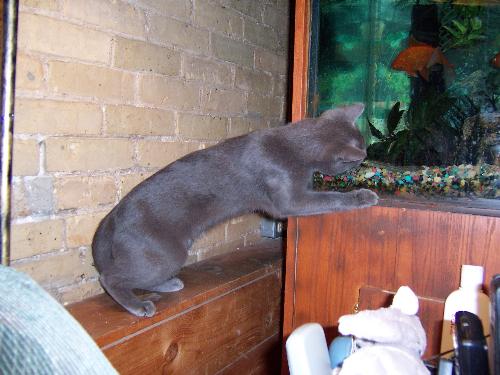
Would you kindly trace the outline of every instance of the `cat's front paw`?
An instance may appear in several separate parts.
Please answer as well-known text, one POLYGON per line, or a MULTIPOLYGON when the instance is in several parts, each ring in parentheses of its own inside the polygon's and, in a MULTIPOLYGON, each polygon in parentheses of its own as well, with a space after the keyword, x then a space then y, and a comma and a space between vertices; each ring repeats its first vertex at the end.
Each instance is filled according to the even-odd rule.
POLYGON ((379 199, 378 195, 374 192, 368 189, 362 189, 355 191, 355 195, 356 205, 359 207, 365 207, 372 206, 377 204, 379 199))

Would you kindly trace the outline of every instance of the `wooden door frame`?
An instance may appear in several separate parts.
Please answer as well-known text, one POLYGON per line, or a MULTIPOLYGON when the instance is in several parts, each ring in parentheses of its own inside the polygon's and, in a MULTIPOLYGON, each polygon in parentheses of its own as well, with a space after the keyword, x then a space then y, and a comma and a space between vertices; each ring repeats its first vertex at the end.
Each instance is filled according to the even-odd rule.
POLYGON ((292 122, 300 120, 306 117, 307 109, 308 76, 309 54, 311 19, 311 0, 296 0, 295 4, 294 33, 293 58, 292 91, 292 99, 291 118, 292 122))
MULTIPOLYGON (((293 55, 291 105, 291 121, 294 122, 305 118, 307 113, 308 72, 311 18, 311 0, 296 0, 295 4, 293 34, 293 55)), ((293 328, 293 321, 289 321, 286 317, 293 317, 294 305, 295 268, 296 257, 296 253, 290 251, 290 244, 296 244, 295 232, 297 227, 297 218, 288 218, 287 241, 288 245, 286 250, 284 283, 283 302, 282 344, 282 361, 281 374, 285 375, 289 374, 285 347, 286 341, 293 328)))
MULTIPOLYGON (((311 0, 296 0, 295 5, 293 59, 291 121, 293 122, 298 121, 306 117, 307 111, 308 71, 311 16, 311 0)), ((294 305, 294 274, 296 255, 294 252, 290 252, 290 244, 296 243, 295 229, 297 226, 297 218, 288 218, 287 239, 288 247, 286 256, 285 269, 291 272, 285 272, 284 305, 284 316, 293 317, 294 305)), ((283 346, 291 331, 294 323, 284 319, 283 324, 283 346)))

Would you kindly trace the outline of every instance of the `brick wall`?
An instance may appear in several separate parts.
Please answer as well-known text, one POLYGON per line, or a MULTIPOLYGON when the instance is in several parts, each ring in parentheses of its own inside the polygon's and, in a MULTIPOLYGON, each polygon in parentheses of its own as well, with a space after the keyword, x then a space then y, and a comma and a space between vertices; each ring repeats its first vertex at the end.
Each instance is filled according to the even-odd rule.
MULTIPOLYGON (((285 115, 289 3, 282 0, 20 0, 16 97, 11 255, 13 267, 30 274, 61 302, 71 302, 101 292, 92 263, 90 244, 97 223, 131 188, 163 166, 189 152, 210 146, 225 138, 284 123, 285 115)), ((249 215, 217 226, 196 242, 190 254, 190 262, 239 248, 259 240, 259 216, 249 215)))

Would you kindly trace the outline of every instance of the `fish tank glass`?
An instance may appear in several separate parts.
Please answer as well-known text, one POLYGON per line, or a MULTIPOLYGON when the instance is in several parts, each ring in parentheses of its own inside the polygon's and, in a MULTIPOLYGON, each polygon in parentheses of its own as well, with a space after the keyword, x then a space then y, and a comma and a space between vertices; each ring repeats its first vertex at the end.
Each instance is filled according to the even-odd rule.
POLYGON ((463 0, 459 1, 432 0, 424 1, 394 0, 313 0, 311 4, 311 29, 307 110, 309 116, 317 116, 326 109, 359 101, 365 103, 365 111, 358 123, 367 143, 368 160, 358 169, 339 176, 328 176, 318 172, 313 176, 318 189, 347 189, 355 187, 367 187, 382 193, 404 196, 424 196, 436 198, 464 198, 498 200, 500 196, 499 182, 500 166, 500 1, 463 0))

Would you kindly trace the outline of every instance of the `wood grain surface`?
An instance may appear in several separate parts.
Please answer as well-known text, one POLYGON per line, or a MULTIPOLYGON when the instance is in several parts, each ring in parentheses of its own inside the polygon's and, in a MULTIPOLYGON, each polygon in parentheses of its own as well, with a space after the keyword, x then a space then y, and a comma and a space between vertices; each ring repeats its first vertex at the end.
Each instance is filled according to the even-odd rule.
POLYGON ((72 305, 67 308, 90 334, 102 349, 120 374, 228 374, 246 364, 250 357, 255 364, 252 374, 272 374, 280 365, 280 341, 281 293, 282 289, 281 274, 282 245, 280 241, 268 241, 253 247, 226 255, 219 256, 185 267, 180 275, 186 286, 181 292, 163 294, 157 305, 157 314, 151 318, 138 318, 126 312, 106 295, 100 295, 72 305))
POLYGON ((426 355, 436 354, 439 347, 440 332, 436 333, 441 327, 444 298, 459 286, 461 264, 483 265, 485 269, 485 290, 494 274, 500 272, 500 218, 445 212, 388 207, 374 207, 366 209, 317 216, 290 218, 286 260, 283 334, 285 339, 297 327, 307 322, 319 322, 325 329, 329 341, 337 334, 338 318, 342 315, 352 313, 356 306, 375 308, 383 306, 387 301, 388 294, 395 293, 400 285, 408 285, 420 297, 422 308, 420 317, 427 332, 429 344, 426 355), (386 296, 378 299, 360 292, 371 288, 386 296))

